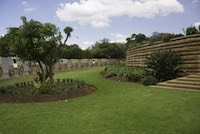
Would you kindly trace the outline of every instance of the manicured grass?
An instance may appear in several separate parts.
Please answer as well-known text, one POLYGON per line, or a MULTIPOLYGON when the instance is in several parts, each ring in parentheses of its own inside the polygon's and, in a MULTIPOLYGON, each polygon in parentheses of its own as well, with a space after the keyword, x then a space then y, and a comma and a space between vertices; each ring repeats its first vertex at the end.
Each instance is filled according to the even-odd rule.
MULTIPOLYGON (((95 68, 83 69, 65 72, 60 72, 56 73, 56 78, 71 78, 84 80, 87 83, 97 87, 97 91, 90 95, 69 100, 66 102, 62 101, 58 102, 35 103, 23 104, 0 104, 0 134, 31 134, 29 133, 38 134, 44 134, 46 133, 51 134, 129 134, 159 133, 180 134, 199 134, 200 130, 200 92, 195 92, 147 87, 140 84, 120 82, 105 79, 98 74, 104 69, 100 67, 101 68, 95 68)), ((20 80, 20 78, 16 78, 0 81, 0 85, 12 83, 20 80)), ((24 77, 22 81, 32 79, 24 77)))

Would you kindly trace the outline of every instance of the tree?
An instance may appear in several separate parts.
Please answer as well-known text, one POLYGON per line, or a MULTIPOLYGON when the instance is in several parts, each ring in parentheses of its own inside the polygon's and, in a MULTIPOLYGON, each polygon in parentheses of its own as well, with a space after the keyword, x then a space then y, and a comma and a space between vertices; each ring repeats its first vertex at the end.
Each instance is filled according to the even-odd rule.
POLYGON ((67 45, 69 46, 65 45, 62 46, 60 54, 59 53, 60 58, 73 59, 81 59, 82 58, 82 54, 83 50, 76 44, 71 44, 73 45, 67 45))
POLYGON ((186 30, 186 35, 197 34, 198 32, 198 30, 194 27, 188 27, 186 30))
POLYGON ((183 36, 182 34, 167 33, 163 33, 153 32, 152 36, 149 38, 149 43, 152 44, 156 42, 161 41, 168 42, 170 39, 183 36))
POLYGON ((132 34, 131 37, 130 37, 126 39, 127 43, 126 42, 126 47, 129 48, 133 46, 136 46, 141 45, 147 43, 148 39, 146 36, 146 35, 140 33, 138 34, 132 34))
POLYGON ((93 59, 94 58, 115 58, 120 59, 125 58, 125 46, 124 44, 110 43, 108 39, 102 39, 104 40, 100 40, 100 42, 95 42, 97 43, 93 46, 92 47, 91 51, 93 59))
POLYGON ((91 59, 92 57, 91 51, 88 49, 84 50, 82 50, 82 58, 85 59, 91 59))
POLYGON ((67 41, 70 36, 71 38, 71 32, 73 32, 73 28, 69 27, 65 27, 64 31, 66 35, 67 35, 65 40, 64 43, 65 44, 66 44, 66 40, 67 41))
MULTIPOLYGON (((28 21, 27 22, 26 17, 21 17, 23 24, 18 28, 9 28, 8 34, 11 42, 11 50, 19 57, 23 60, 31 61, 36 62, 38 63, 41 71, 39 72, 38 73, 40 80, 43 81, 47 79, 49 76, 50 80, 53 80, 53 66, 58 58, 60 58, 58 56, 60 52, 60 48, 62 45, 61 39, 62 37, 60 33, 58 28, 53 24, 49 23, 43 23, 33 20, 28 21), (45 66, 41 65, 44 64, 45 66)), ((69 37, 66 37, 66 41, 67 39, 69 37)))
POLYGON ((12 55, 10 52, 9 42, 5 36, 3 37, 1 37, 0 40, 0 56, 3 57, 7 57, 12 55))
POLYGON ((82 51, 80 47, 76 44, 74 44, 70 46, 71 55, 70 59, 81 59, 82 57, 82 51))

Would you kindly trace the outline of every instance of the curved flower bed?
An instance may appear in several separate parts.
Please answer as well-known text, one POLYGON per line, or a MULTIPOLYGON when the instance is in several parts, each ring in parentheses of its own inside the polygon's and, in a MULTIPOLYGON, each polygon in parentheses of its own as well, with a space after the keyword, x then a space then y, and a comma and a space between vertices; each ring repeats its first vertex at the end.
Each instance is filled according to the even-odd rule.
POLYGON ((79 81, 71 79, 65 79, 61 80, 59 79, 55 82, 47 82, 39 85, 39 86, 32 82, 30 82, 16 83, 16 84, 12 86, 0 87, 0 102, 6 102, 4 103, 11 102, 23 103, 30 102, 39 102, 54 101, 65 100, 90 94, 96 90, 95 87, 90 86, 85 84, 85 82, 83 81, 79 81))

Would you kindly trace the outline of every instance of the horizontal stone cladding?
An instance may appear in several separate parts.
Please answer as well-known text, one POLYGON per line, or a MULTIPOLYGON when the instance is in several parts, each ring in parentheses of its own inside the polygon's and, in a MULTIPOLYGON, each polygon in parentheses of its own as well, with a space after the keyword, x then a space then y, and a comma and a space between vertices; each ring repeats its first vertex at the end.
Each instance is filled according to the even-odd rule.
POLYGON ((127 50, 126 57, 126 65, 129 66, 134 66, 145 67, 145 62, 146 60, 153 52, 165 49, 170 49, 179 53, 180 55, 181 53, 182 61, 180 68, 180 72, 183 72, 187 74, 193 74, 200 73, 200 34, 196 34, 194 35, 190 35, 176 38, 172 39, 168 42, 158 42, 151 45, 143 45, 131 48, 127 50))

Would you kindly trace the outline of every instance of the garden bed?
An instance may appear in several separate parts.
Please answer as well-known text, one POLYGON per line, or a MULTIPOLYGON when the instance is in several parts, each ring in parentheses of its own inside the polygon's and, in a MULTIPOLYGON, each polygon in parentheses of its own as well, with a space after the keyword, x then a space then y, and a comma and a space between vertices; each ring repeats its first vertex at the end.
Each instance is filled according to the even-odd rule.
POLYGON ((54 101, 65 100, 73 98, 87 95, 95 91, 95 87, 90 86, 86 85, 84 81, 69 79, 56 79, 58 80, 43 82, 27 82, 17 83, 14 85, 2 87, 0 87, 0 102, 7 103, 12 103, 14 102, 19 103, 38 102, 43 102, 54 101))
POLYGON ((83 88, 75 90, 70 90, 64 93, 60 94, 47 94, 41 95, 43 94, 27 95, 14 95, 4 94, 0 94, 0 102, 5 103, 24 103, 37 102, 41 102, 58 101, 65 100, 74 98, 83 96, 88 95, 92 93, 96 90, 96 88, 88 85, 85 85, 83 88))
POLYGON ((151 73, 148 69, 140 67, 127 67, 124 65, 113 65, 115 66, 106 67, 100 74, 104 77, 108 79, 115 80, 115 81, 128 82, 133 82, 140 83, 146 85, 153 85, 157 84, 158 80, 154 78, 151 74, 151 73))

